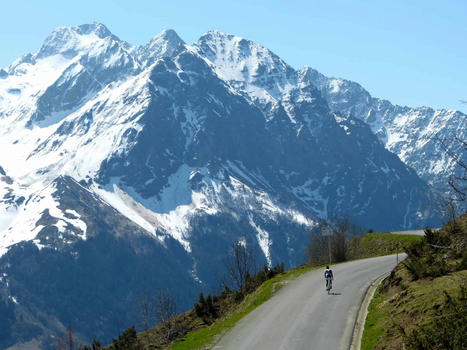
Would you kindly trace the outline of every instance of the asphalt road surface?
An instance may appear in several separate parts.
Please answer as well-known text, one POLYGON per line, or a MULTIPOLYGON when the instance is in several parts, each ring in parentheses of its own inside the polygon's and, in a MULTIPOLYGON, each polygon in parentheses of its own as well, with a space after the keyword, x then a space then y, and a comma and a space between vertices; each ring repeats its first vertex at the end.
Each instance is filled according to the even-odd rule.
MULTIPOLYGON (((411 235, 424 236, 425 234, 424 230, 411 230, 407 231, 399 231, 389 232, 393 234, 407 235, 411 235)), ((438 229, 433 229, 436 230, 440 230, 438 229)))
POLYGON ((328 295, 325 290, 324 270, 317 270, 306 273, 278 291, 276 295, 239 321, 236 326, 223 336, 213 349, 231 350, 272 350, 279 349, 290 350, 299 349, 328 350, 348 349, 350 345, 354 326, 363 297, 370 284, 380 276, 392 270, 396 264, 396 255, 359 260, 333 266, 334 280, 332 294, 328 295))

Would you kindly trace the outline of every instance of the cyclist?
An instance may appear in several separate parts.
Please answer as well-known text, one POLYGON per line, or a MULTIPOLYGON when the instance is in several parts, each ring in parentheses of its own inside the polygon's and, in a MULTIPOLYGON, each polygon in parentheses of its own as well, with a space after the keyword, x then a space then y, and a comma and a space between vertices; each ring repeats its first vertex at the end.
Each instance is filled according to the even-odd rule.
POLYGON ((329 295, 329 292, 332 287, 333 273, 329 266, 326 266, 326 271, 325 269, 324 275, 326 282, 326 289, 328 292, 329 295))

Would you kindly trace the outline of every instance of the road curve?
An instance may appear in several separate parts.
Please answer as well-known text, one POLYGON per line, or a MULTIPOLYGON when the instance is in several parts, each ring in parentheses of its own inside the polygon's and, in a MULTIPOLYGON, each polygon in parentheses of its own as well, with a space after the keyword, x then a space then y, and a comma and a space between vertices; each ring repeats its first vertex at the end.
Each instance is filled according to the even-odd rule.
POLYGON ((327 295, 324 286, 324 270, 316 270, 304 274, 282 289, 269 300, 239 321, 236 325, 219 340, 214 349, 231 350, 271 350, 276 349, 299 350, 348 349, 350 345, 355 321, 364 295, 370 284, 381 275, 392 270, 396 264, 396 255, 359 260, 337 265, 331 266, 334 276, 333 295, 327 295))
MULTIPOLYGON (((389 232, 392 234, 405 235, 409 235, 424 236, 425 234, 425 230, 408 230, 406 231, 395 231, 389 232)), ((436 231, 440 229, 435 229, 432 229, 436 231)))

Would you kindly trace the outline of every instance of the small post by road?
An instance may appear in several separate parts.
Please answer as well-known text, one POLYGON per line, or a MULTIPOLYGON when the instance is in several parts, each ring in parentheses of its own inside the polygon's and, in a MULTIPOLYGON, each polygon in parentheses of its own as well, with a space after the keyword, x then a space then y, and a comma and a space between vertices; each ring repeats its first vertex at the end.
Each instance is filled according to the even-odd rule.
POLYGON ((328 237, 328 245, 329 261, 329 265, 331 265, 331 242, 330 238, 333 234, 333 230, 331 228, 327 227, 325 227, 322 231, 322 235, 328 237))
POLYGON ((397 241, 396 246, 396 267, 398 264, 398 254, 399 248, 399 244, 397 241))

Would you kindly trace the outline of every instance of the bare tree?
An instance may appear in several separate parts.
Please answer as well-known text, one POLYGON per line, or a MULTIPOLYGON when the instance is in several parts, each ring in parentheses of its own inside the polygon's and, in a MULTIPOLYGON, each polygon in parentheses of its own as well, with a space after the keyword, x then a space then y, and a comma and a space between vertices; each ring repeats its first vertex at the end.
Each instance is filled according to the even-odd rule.
POLYGON ((178 313, 178 306, 175 300, 168 290, 161 290, 156 294, 155 299, 155 310, 157 322, 161 325, 161 331, 164 342, 169 342, 177 331, 177 323, 173 320, 178 313))
POLYGON ((460 170, 460 175, 451 175, 448 180, 448 183, 453 191, 455 196, 454 199, 459 202, 465 202, 467 198, 467 162, 466 158, 467 152, 467 142, 461 139, 457 136, 453 136, 451 139, 441 138, 436 135, 432 137, 438 143, 444 151, 454 162, 460 170), (453 149, 456 144, 461 148, 460 154, 457 154, 453 149))
POLYGON ((347 243, 350 237, 357 235, 361 230, 351 223, 351 220, 347 217, 333 219, 334 224, 330 225, 324 224, 319 227, 318 232, 312 233, 310 239, 310 243, 307 250, 308 259, 312 265, 321 265, 329 262, 329 249, 331 249, 331 258, 332 262, 340 262, 348 260, 348 250, 347 243), (329 231, 333 234, 328 238, 329 231))
POLYGON ((73 350, 78 348, 74 335, 73 331, 71 327, 72 326, 68 326, 65 331, 65 334, 57 336, 57 350, 73 350))
POLYGON ((451 222, 455 224, 456 222, 457 217, 456 212, 456 205, 455 201, 451 198, 447 198, 444 202, 444 217, 442 221, 443 226, 447 225, 451 222))
POLYGON ((345 217, 337 221, 333 228, 333 235, 331 239, 332 243, 332 254, 334 262, 341 262, 346 261, 348 257, 347 250, 347 241, 350 236, 357 230, 352 224, 349 218, 345 217))
POLYGON ((142 327, 145 331, 150 327, 152 312, 153 305, 151 300, 144 296, 140 298, 139 304, 141 323, 142 327))
POLYGON ((67 349, 65 339, 60 336, 57 335, 56 338, 56 349, 59 350, 65 350, 67 349))
POLYGON ((252 249, 250 249, 244 241, 242 242, 233 243, 230 254, 224 261, 228 280, 226 284, 228 287, 229 284, 243 293, 245 289, 247 280, 247 276, 255 273, 256 263, 255 256, 252 249))
POLYGON ((168 321, 177 315, 178 311, 178 307, 176 302, 172 295, 170 294, 168 290, 161 290, 156 294, 155 299, 155 306, 156 318, 159 323, 163 323, 168 321))
POLYGON ((320 265, 325 264, 328 260, 328 238, 323 235, 325 229, 325 225, 322 225, 317 232, 310 234, 310 242, 307 248, 307 254, 309 262, 313 265, 320 265))
POLYGON ((146 333, 146 337, 147 343, 148 345, 150 342, 150 336, 149 332, 147 332, 150 327, 151 327, 153 316, 153 310, 154 306, 152 301, 148 298, 146 296, 142 296, 139 304, 141 321, 143 329, 146 333))

